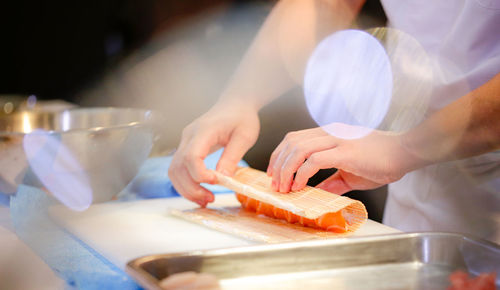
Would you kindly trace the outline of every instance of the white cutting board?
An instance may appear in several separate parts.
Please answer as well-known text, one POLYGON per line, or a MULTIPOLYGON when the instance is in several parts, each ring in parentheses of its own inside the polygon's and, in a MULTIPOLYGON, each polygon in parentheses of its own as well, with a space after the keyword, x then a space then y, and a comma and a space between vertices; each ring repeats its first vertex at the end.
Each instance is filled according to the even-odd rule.
MULTIPOLYGON (((76 212, 59 205, 51 208, 49 212, 52 219, 119 268, 124 269, 128 261, 145 255, 241 246, 258 244, 255 242, 246 240, 177 218, 169 215, 169 209, 184 209, 193 208, 198 206, 182 198, 165 198, 126 202, 116 202, 93 205, 87 210, 83 212, 76 212)), ((352 237, 394 233, 399 231, 376 222, 368 220, 352 237)), ((216 195, 216 201, 210 206, 233 206, 239 204, 232 193, 216 195)))

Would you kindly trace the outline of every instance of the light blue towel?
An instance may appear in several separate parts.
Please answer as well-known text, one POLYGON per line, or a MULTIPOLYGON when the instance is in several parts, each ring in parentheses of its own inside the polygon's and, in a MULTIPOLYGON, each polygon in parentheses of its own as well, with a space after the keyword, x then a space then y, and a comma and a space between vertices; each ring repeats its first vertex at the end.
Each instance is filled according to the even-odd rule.
MULTIPOLYGON (((15 195, 10 198, 10 210, 14 226, 19 237, 29 246, 63 279, 68 282, 68 288, 87 289, 140 289, 139 285, 121 270, 109 262, 74 236, 59 227, 52 222, 47 213, 49 206, 58 202, 41 190, 30 186, 21 185, 15 195)), ((119 200, 115 202, 148 198, 179 197, 168 178, 167 173, 172 157, 149 158, 141 167, 137 176, 119 195, 119 200)), ((222 151, 218 151, 208 157, 205 161, 208 168, 214 169, 222 151)), ((227 189, 219 186, 209 185, 203 185, 216 194, 231 192, 227 189)), ((243 160, 239 166, 248 166, 243 160)))
MULTIPOLYGON (((172 197, 176 197, 180 196, 173 186, 167 174, 172 158, 170 157, 161 157, 148 159, 142 167, 134 180, 124 189, 120 195, 120 200, 125 200, 141 198, 151 198, 172 197)), ((222 150, 218 150, 205 158, 205 164, 208 169, 215 169, 216 165, 222 154, 222 150)), ((201 184, 206 188, 215 194, 233 192, 226 188, 218 185, 201 184)), ((246 167, 249 165, 243 160, 237 164, 241 167, 246 167)))
POLYGON ((10 202, 10 195, 5 194, 0 192, 0 205, 9 206, 10 202))
POLYGON ((21 185, 16 194, 11 198, 10 209, 12 219, 16 234, 50 266, 58 276, 67 282, 67 288, 86 289, 141 289, 136 283, 122 271, 110 263, 79 240, 53 223, 46 212, 49 206, 57 202, 41 190, 33 187, 21 185))

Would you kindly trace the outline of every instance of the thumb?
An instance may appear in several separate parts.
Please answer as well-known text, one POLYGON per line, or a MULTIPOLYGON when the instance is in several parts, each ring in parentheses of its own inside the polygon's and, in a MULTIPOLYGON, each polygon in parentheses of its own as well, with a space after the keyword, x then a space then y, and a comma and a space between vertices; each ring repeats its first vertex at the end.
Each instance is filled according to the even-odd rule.
POLYGON ((352 190, 352 189, 349 184, 346 183, 341 174, 342 170, 337 170, 334 174, 329 177, 316 186, 316 187, 335 194, 341 195, 348 192, 352 190))
POLYGON ((317 187, 324 190, 337 194, 341 195, 352 190, 365 190, 377 188, 383 185, 370 180, 353 174, 342 170, 338 170, 337 172, 319 184, 317 187))
POLYGON ((237 167, 238 162, 242 159, 244 155, 253 145, 256 142, 249 137, 236 132, 232 134, 231 138, 225 147, 222 155, 217 165, 216 170, 221 173, 227 175, 233 175, 237 167))

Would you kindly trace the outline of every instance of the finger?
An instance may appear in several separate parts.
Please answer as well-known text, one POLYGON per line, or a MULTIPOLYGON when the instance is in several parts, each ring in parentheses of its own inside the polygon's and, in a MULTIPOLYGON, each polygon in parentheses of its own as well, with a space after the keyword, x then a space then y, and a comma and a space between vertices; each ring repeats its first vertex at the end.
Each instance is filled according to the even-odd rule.
POLYGON ((204 160, 209 153, 210 153, 210 149, 214 146, 215 142, 213 142, 214 138, 211 138, 211 136, 198 135, 197 137, 193 138, 190 142, 186 147, 184 151, 184 155, 183 162, 187 168, 190 176, 196 183, 216 183, 216 178, 214 173, 207 169, 204 160))
POLYGON ((220 285, 219 282, 215 276, 211 274, 205 273, 200 273, 193 285, 192 289, 204 289, 208 290, 210 289, 214 290, 216 289, 220 289, 220 285))
POLYGON ((214 199, 213 193, 212 193, 200 185, 192 179, 187 169, 183 167, 177 170, 172 174, 176 177, 171 180, 175 188, 181 195, 190 200, 198 204, 202 207, 205 207, 208 202, 212 202, 214 199))
POLYGON ((279 168, 283 161, 281 160, 285 151, 286 151, 292 138, 293 138, 293 134, 297 134, 295 132, 291 132, 286 135, 282 141, 273 152, 268 166, 268 176, 271 176, 272 178, 271 186, 272 190, 277 191, 279 190, 279 183, 280 179, 279 174, 279 168))
POLYGON ((207 203, 214 201, 214 194, 209 191, 193 180, 188 173, 187 170, 185 170, 180 172, 180 173, 185 175, 185 177, 180 179, 181 186, 187 196, 192 197, 187 199, 192 200, 197 203, 202 207, 205 207, 207 203))
POLYGON ((383 185, 378 183, 343 170, 340 170, 322 182, 317 187, 330 192, 340 195, 353 190, 363 190, 374 189, 383 185))
POLYGON ((193 197, 186 191, 182 185, 181 180, 178 173, 178 170, 173 170, 171 165, 169 170, 169 174, 170 180, 174 188, 180 195, 189 200, 199 204, 199 201, 197 200, 193 197))
POLYGON ((289 192, 291 188, 293 180, 293 175, 301 165, 307 158, 301 154, 297 154, 295 155, 293 154, 288 156, 282 166, 279 175, 280 180, 279 183, 279 191, 285 193, 289 192))
POLYGON ((216 170, 221 173, 229 176, 233 175, 237 167, 238 162, 242 159, 245 153, 254 145, 255 141, 250 137, 238 132, 234 132, 231 137, 228 143, 225 147, 222 155, 217 165, 216 170))
POLYGON ((272 176, 273 169, 274 163, 275 165, 276 160, 283 149, 285 147, 286 143, 285 139, 280 142, 280 143, 274 150, 271 155, 267 170, 266 171, 268 175, 268 176, 272 176))
POLYGON ((335 165, 339 163, 336 147, 333 149, 327 150, 315 153, 310 156, 297 171, 292 187, 292 191, 301 190, 306 186, 308 179, 318 172, 320 169, 331 168, 339 168, 335 165))
POLYGON ((174 174, 172 174, 172 176, 171 181, 174 188, 179 194, 188 200, 189 200, 198 204, 201 206, 202 202, 201 200, 197 200, 194 196, 191 196, 187 190, 182 186, 182 183, 180 178, 174 178, 173 176, 179 175, 176 173, 174 174))
POLYGON ((197 278, 198 274, 192 271, 188 271, 190 272, 183 272, 174 274, 163 280, 159 283, 163 290, 164 289, 181 289, 187 285, 189 285, 195 282, 197 278))
POLYGON ((196 203, 202 206, 206 204, 205 197, 202 198, 193 196, 192 193, 193 191, 188 189, 184 184, 192 180, 185 166, 187 162, 185 160, 186 143, 188 142, 183 138, 180 145, 178 150, 174 154, 172 161, 169 167, 168 174, 171 181, 174 187, 179 194, 187 199, 196 203))
POLYGON ((280 178, 279 192, 289 192, 291 188, 293 180, 293 175, 304 162, 313 153, 322 151, 334 148, 337 143, 337 139, 333 137, 329 136, 325 136, 317 138, 313 138, 306 140, 295 146, 282 165, 281 170, 279 174, 280 178))
POLYGON ((268 176, 271 176, 275 162, 278 158, 281 152, 286 146, 288 144, 292 142, 297 139, 305 139, 318 137, 328 135, 325 131, 320 128, 314 128, 293 132, 288 132, 284 138, 276 148, 271 155, 270 160, 267 170, 268 176))
POLYGON ((274 191, 279 191, 280 189, 280 182, 281 178, 280 175, 282 166, 288 155, 289 157, 288 149, 290 146, 290 144, 286 144, 279 154, 279 155, 276 159, 273 165, 272 172, 272 181, 271 186, 274 191))

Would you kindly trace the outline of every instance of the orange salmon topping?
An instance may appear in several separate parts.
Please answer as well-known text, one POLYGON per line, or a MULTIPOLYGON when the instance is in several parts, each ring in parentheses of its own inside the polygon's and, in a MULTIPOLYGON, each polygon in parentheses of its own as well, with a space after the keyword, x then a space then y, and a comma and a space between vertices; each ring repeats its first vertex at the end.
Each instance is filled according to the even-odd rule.
POLYGON ((258 214, 262 214, 272 218, 285 220, 290 223, 298 223, 304 226, 326 230, 339 233, 343 233, 347 231, 347 224, 345 219, 340 211, 325 214, 315 219, 310 219, 294 214, 289 211, 275 207, 270 204, 262 202, 238 193, 236 193, 236 197, 243 207, 247 210, 255 212, 258 214))

